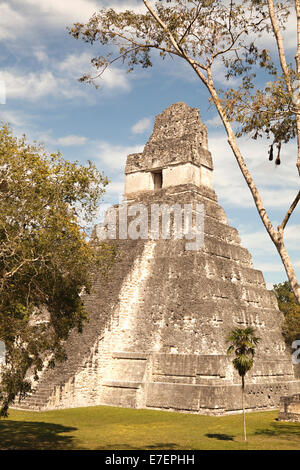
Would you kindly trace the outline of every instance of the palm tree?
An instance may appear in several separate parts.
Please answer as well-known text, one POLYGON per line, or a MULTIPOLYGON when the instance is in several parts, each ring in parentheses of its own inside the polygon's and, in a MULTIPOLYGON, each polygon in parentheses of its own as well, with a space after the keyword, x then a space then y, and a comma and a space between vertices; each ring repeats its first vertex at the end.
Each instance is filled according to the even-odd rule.
POLYGON ((250 327, 245 328, 234 328, 228 336, 226 340, 230 345, 227 351, 228 356, 234 351, 235 355, 235 359, 233 360, 233 364, 234 368, 238 371, 239 375, 242 379, 242 402, 243 414, 244 436, 244 440, 247 441, 246 429, 245 414, 244 396, 245 386, 245 377, 247 373, 253 366, 253 362, 255 351, 256 346, 260 340, 260 338, 256 337, 254 328, 250 327))

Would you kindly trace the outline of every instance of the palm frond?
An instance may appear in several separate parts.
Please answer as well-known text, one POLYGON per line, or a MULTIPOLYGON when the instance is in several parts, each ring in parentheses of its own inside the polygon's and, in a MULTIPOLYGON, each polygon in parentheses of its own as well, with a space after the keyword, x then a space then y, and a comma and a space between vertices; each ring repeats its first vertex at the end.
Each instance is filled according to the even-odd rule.
POLYGON ((233 361, 233 365, 241 377, 244 377, 249 370, 253 367, 253 360, 256 351, 256 347, 260 340, 260 338, 255 335, 255 329, 252 327, 248 327, 244 328, 234 328, 227 337, 225 342, 230 343, 226 353, 229 355, 233 352, 235 353, 235 358, 233 361))

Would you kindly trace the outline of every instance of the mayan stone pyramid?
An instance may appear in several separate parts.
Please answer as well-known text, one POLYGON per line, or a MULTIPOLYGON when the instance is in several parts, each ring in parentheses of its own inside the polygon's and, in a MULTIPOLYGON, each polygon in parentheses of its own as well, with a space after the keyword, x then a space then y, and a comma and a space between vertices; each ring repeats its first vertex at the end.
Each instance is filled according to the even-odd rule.
MULTIPOLYGON (((85 303, 90 314, 90 322, 86 325, 82 334, 72 333, 66 345, 68 360, 50 371, 44 370, 33 395, 15 407, 46 409, 98 405, 163 409, 200 413, 219 414, 241 410, 240 379, 232 367, 232 358, 227 356, 226 336, 233 327, 254 326, 261 340, 255 360, 255 366, 246 381, 246 408, 251 409, 270 409, 278 406, 280 397, 300 392, 300 384, 281 334, 282 315, 278 309, 275 294, 267 290, 262 273, 253 267, 250 254, 241 244, 237 230, 231 227, 213 189, 213 163, 208 147, 206 126, 202 123, 198 109, 176 102, 156 117, 153 133, 142 153, 129 155, 127 159, 124 206, 129 210, 135 203, 149 209, 156 204, 204 207, 204 244, 197 250, 186 250, 186 239, 127 238, 116 229, 117 239, 107 239, 118 246, 118 259, 106 279, 99 275, 90 295, 85 297, 85 303)), ((108 235, 108 221, 94 228, 92 243, 97 243, 108 235)))

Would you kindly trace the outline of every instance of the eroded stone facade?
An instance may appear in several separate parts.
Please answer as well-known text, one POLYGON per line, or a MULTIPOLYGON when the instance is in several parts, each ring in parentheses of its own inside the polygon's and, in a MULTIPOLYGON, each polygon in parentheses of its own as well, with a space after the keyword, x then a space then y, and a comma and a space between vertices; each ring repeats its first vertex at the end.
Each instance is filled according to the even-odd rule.
POLYGON ((296 395, 289 396, 285 396, 281 397, 280 404, 280 408, 278 416, 279 421, 285 421, 300 422, 300 394, 294 394, 296 395))
MULTIPOLYGON (((126 170, 126 187, 127 205, 140 203, 149 208, 154 204, 203 204, 205 212, 203 248, 193 251, 186 250, 185 240, 140 240, 110 240, 118 246, 118 258, 107 279, 98 276, 91 294, 85 297, 85 303, 90 314, 90 320, 81 335, 73 331, 66 345, 68 360, 51 371, 45 371, 34 394, 19 405, 36 409, 46 409, 98 405, 164 409, 200 413, 219 414, 241 410, 240 378, 233 369, 231 359, 226 354, 227 346, 225 339, 232 327, 253 325, 261 338, 253 370, 247 377, 246 392, 246 408, 251 409, 270 409, 278 406, 281 396, 300 392, 300 381, 295 376, 290 355, 287 351, 281 333, 282 317, 274 294, 266 289, 262 273, 254 268, 249 252, 241 246, 237 230, 231 227, 212 187, 212 159, 207 147, 207 132, 197 110, 182 103, 176 103, 159 115, 156 120, 153 133, 142 154, 128 155, 126 170)), ((104 228, 95 227, 92 243, 98 243, 104 228)))

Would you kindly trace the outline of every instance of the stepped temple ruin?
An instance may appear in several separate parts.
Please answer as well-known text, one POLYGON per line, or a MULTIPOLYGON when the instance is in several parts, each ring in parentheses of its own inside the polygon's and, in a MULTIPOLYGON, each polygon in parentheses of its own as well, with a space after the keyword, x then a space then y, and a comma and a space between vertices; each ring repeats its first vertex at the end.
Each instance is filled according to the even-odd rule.
MULTIPOLYGON (((114 232, 109 216, 104 224, 95 227, 91 243, 97 243, 104 238, 118 247, 118 259, 106 279, 99 274, 91 293, 83 298, 91 318, 81 334, 73 331, 65 347, 69 358, 52 370, 44 370, 34 393, 23 401, 15 404, 15 408, 47 409, 102 405, 182 411, 196 413, 219 414, 241 410, 241 382, 232 365, 232 357, 227 356, 226 337, 233 327, 253 326, 261 340, 258 347, 254 368, 246 377, 246 408, 253 410, 264 410, 278 407, 281 396, 300 393, 300 383, 281 334, 282 315, 278 308, 274 293, 267 290, 262 273, 253 267, 250 254, 241 244, 237 230, 231 227, 213 189, 213 161, 208 149, 207 130, 201 120, 198 109, 192 108, 183 103, 175 103, 156 117, 153 133, 142 153, 127 156, 124 206, 130 221, 134 214, 133 205, 145 208, 150 220, 151 208, 161 205, 184 208, 193 205, 193 216, 203 207, 204 238, 199 249, 187 249, 187 239, 176 237, 147 237, 144 229, 142 237, 127 237, 119 218, 114 232)), ((119 207, 114 206, 113 216, 119 207)), ((170 222, 176 217, 171 214, 170 222)))

